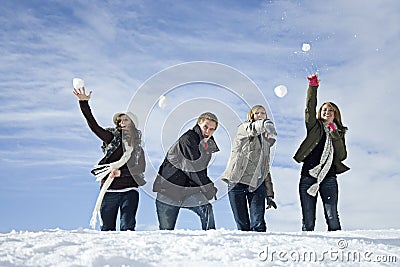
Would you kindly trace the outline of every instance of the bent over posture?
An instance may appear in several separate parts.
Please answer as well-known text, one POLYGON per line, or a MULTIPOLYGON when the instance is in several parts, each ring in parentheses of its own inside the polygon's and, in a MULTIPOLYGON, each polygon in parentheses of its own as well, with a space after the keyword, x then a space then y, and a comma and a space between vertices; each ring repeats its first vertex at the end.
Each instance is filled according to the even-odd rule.
POLYGON ((156 206, 160 230, 174 230, 180 208, 185 208, 193 211, 200 217, 202 229, 204 230, 215 229, 215 221, 212 206, 209 201, 216 197, 217 190, 207 174, 208 163, 210 162, 212 153, 219 151, 214 139, 213 135, 218 125, 218 120, 216 116, 208 111, 200 115, 195 126, 182 135, 174 145, 169 149, 165 158, 159 169, 158 174, 153 186, 153 191, 157 193, 156 206))

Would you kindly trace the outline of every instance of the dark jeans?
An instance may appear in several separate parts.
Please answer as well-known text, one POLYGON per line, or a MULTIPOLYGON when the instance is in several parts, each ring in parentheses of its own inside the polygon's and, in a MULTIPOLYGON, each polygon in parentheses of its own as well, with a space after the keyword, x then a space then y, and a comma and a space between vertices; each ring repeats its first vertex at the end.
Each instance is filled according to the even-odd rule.
MULTIPOLYGON (((328 226, 328 231, 342 230, 341 229, 337 207, 338 203, 338 186, 336 177, 326 177, 321 183, 319 187, 319 191, 323 203, 325 219, 328 226)), ((308 194, 307 191, 310 187, 310 186, 316 182, 316 178, 304 176, 301 176, 299 186, 299 190, 302 212, 302 231, 313 231, 315 226, 316 214, 316 206, 318 194, 314 197, 308 194)))
MULTIPOLYGON (((196 213, 200 218, 202 230, 206 230, 215 229, 215 223, 212 205, 208 203, 203 205, 195 206, 191 205, 185 206, 185 201, 176 202, 164 195, 158 194, 156 201, 156 207, 160 230, 174 230, 180 208, 188 209, 196 213)), ((199 193, 198 197, 204 198, 206 200, 205 196, 199 193)), ((196 198, 196 196, 190 196, 187 198, 196 198)), ((204 203, 204 199, 198 202, 200 203, 204 203)), ((190 199, 189 202, 194 203, 190 199)))
POLYGON ((101 206, 100 211, 103 222, 101 229, 103 231, 116 231, 116 222, 119 209, 120 211, 120 230, 123 231, 130 230, 134 231, 136 223, 136 213, 138 208, 139 198, 139 193, 135 190, 131 190, 126 192, 107 192, 104 196, 101 206))
POLYGON ((231 207, 237 226, 238 230, 249 231, 266 232, 266 224, 264 219, 265 209, 265 203, 266 189, 263 182, 254 192, 249 192, 249 186, 245 184, 237 183, 233 188, 229 188, 228 194, 231 207))

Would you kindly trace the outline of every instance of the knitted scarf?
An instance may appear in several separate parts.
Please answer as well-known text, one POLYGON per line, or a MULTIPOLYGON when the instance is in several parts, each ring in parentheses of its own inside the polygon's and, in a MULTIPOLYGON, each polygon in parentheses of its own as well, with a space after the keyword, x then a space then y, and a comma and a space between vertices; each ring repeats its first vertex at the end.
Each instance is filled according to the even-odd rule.
POLYGON ((106 130, 112 133, 114 137, 113 137, 112 141, 108 144, 107 145, 103 143, 103 144, 101 147, 102 150, 104 154, 104 157, 100 160, 99 164, 103 164, 106 163, 107 160, 115 151, 121 143, 122 138, 121 137, 121 133, 118 129, 114 128, 106 128, 106 130))
MULTIPOLYGON (((134 147, 129 146, 126 140, 122 141, 125 151, 120 160, 107 164, 96 165, 92 172, 97 178, 96 181, 100 181, 108 175, 114 169, 118 169, 128 162, 131 156, 134 147)), ((112 182, 113 178, 108 177, 104 183, 101 189, 96 202, 92 215, 90 222, 90 226, 91 226, 93 230, 96 226, 97 218, 97 214, 99 217, 100 226, 104 224, 103 223, 100 212, 100 207, 105 194, 112 182)))
POLYGON ((326 139, 323 152, 321 156, 320 163, 312 169, 309 172, 311 176, 317 179, 317 182, 310 187, 307 191, 308 194, 315 197, 319 189, 319 185, 323 180, 328 172, 332 164, 333 160, 333 154, 334 150, 333 148, 332 139, 329 132, 329 128, 325 127, 324 128, 326 135, 326 139))

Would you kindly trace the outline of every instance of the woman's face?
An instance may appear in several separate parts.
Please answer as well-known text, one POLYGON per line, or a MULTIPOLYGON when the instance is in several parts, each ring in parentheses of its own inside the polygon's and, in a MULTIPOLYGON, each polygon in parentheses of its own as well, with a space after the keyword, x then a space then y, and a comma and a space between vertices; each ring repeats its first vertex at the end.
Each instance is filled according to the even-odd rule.
POLYGON ((330 105, 326 104, 324 104, 321 109, 321 117, 325 123, 331 123, 333 122, 335 117, 334 114, 334 110, 330 105))
POLYGON ((119 124, 120 125, 122 129, 126 128, 130 128, 128 127, 131 126, 132 122, 128 116, 126 115, 122 115, 118 118, 121 120, 119 124))
POLYGON ((255 110, 253 118, 254 121, 260 120, 264 120, 268 117, 267 116, 265 109, 261 108, 259 108, 255 110))

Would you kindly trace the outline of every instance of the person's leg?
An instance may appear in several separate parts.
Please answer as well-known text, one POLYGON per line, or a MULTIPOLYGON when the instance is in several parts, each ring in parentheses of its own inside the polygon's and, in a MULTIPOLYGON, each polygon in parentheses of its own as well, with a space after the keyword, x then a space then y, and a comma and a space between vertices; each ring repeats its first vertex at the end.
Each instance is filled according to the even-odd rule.
POLYGON ((165 203, 157 198, 156 201, 156 208, 159 224, 159 229, 162 230, 174 230, 178 215, 181 206, 177 206, 165 203))
POLYGON ((251 231, 261 232, 265 232, 266 230, 266 225, 264 217, 265 213, 265 203, 266 189, 264 183, 262 183, 254 192, 250 192, 248 195, 248 202, 250 214, 250 227, 251 231))
POLYGON ((233 188, 229 189, 228 193, 230 204, 234 217, 238 230, 246 231, 250 231, 250 222, 247 204, 247 198, 246 196, 248 192, 248 185, 237 183, 233 188))
POLYGON ((308 194, 307 191, 310 187, 310 186, 316 182, 316 179, 312 177, 301 176, 301 177, 299 185, 299 192, 302 211, 302 230, 305 231, 313 231, 315 227, 316 211, 316 207, 317 197, 318 195, 314 197, 308 194))
POLYGON ((100 209, 101 218, 103 222, 103 224, 101 227, 101 231, 115 231, 116 229, 116 221, 118 213, 119 205, 119 197, 117 193, 111 193, 107 192, 109 193, 105 193, 100 209))
POLYGON ((183 202, 182 207, 190 210, 196 213, 200 218, 202 229, 205 230, 215 229, 215 222, 212 205, 210 204, 204 194, 200 192, 193 194, 186 197, 183 202))
POLYGON ((139 201, 139 192, 135 190, 132 190, 127 192, 119 193, 121 197, 120 201, 120 230, 123 231, 129 230, 133 231, 135 230, 136 220, 136 215, 138 207, 139 201))
POLYGON ((205 230, 216 229, 215 225, 215 221, 213 211, 212 205, 211 204, 208 204, 199 206, 191 207, 184 207, 194 212, 200 217, 202 228, 202 230, 205 230))
POLYGON ((210 204, 205 204, 207 205, 203 205, 195 207, 184 207, 194 212, 200 217, 202 228, 202 230, 206 230, 215 229, 215 222, 212 205, 210 204))
POLYGON ((324 211, 325 218, 328 226, 328 231, 342 230, 341 229, 337 207, 338 203, 338 188, 337 179, 334 177, 326 177, 320 184, 320 189, 321 198, 323 203, 324 211))

